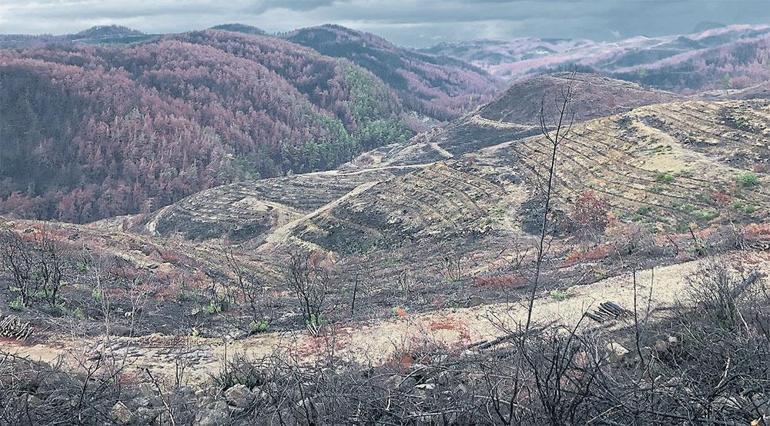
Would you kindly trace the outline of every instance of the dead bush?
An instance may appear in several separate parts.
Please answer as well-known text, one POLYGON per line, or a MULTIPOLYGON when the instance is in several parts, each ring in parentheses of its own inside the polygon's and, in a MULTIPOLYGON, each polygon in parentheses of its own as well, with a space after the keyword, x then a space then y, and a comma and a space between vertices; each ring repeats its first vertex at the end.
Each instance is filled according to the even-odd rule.
POLYGON ((311 331, 317 331, 326 320, 325 315, 331 283, 331 264, 322 254, 315 252, 309 253, 292 253, 285 272, 285 279, 288 287, 294 294, 300 305, 303 319, 311 331))
POLYGON ((596 238, 602 235, 610 222, 609 204, 592 191, 584 191, 578 195, 573 204, 570 214, 570 218, 572 226, 572 231, 578 233, 582 236, 596 238))
POLYGON ((39 301, 44 301, 54 309, 59 301, 59 292, 63 285, 65 272, 69 266, 66 256, 66 248, 51 238, 46 231, 39 231, 29 238, 25 238, 10 230, 5 230, 0 233, 0 267, 8 278, 8 289, 11 294, 15 294, 20 307, 30 306, 39 301))

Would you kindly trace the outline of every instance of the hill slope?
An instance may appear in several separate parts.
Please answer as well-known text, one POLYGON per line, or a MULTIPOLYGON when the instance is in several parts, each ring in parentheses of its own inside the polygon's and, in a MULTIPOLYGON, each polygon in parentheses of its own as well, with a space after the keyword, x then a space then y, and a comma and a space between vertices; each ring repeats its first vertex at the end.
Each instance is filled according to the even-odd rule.
POLYGON ((356 167, 365 168, 374 165, 390 165, 424 163, 450 158, 503 142, 519 139, 540 133, 539 113, 544 101, 547 109, 552 108, 554 100, 559 97, 561 88, 571 80, 576 94, 572 107, 577 122, 625 112, 640 106, 673 101, 681 98, 672 93, 644 88, 636 84, 592 74, 582 73, 558 73, 531 77, 517 82, 494 100, 475 111, 439 129, 417 135, 407 143, 388 145, 361 155, 344 168, 356 167))
MULTIPOLYGON (((428 280, 435 278, 443 256, 471 257, 474 273, 487 273, 499 267, 499 255, 515 241, 528 241, 537 228, 538 187, 548 163, 546 140, 540 135, 501 143, 494 139, 481 142, 484 147, 454 159, 409 168, 401 167, 299 176, 250 185, 212 190, 150 218, 168 221, 170 211, 179 216, 172 223, 205 223, 207 229, 243 229, 261 216, 242 206, 258 206, 272 218, 261 222, 253 235, 245 233, 236 242, 266 256, 275 256, 276 251, 294 248, 323 250, 343 259, 356 259, 383 274, 406 269, 428 280), (311 197, 316 203, 302 207, 292 201, 297 188, 309 183, 323 189, 324 197, 311 197), (289 210, 293 216, 282 219, 274 214, 289 210), (273 209, 263 207, 274 202, 273 209), (385 261, 388 268, 379 269, 385 261)), ((688 101, 642 106, 631 111, 576 124, 559 151, 555 181, 554 215, 558 218, 553 250, 573 250, 574 214, 576 201, 588 193, 600 199, 619 226, 636 226, 669 235, 719 224, 761 222, 770 216, 770 195, 763 190, 770 168, 770 101, 732 101, 718 102, 688 101)), ((227 234, 220 231, 211 235, 198 235, 216 241, 227 234)))
POLYGON ((736 41, 713 47, 682 53, 652 62, 639 65, 635 64, 614 69, 613 73, 616 77, 639 82, 643 84, 670 90, 683 90, 698 91, 718 89, 741 89, 765 82, 770 78, 770 69, 767 65, 770 58, 770 34, 766 33, 759 37, 736 41))
POLYGON ((443 121, 453 118, 483 102, 496 88, 497 82, 485 72, 459 60, 447 57, 421 53, 398 47, 379 37, 334 25, 301 29, 283 36, 288 40, 312 48, 325 55, 347 59, 367 69, 379 77, 394 89, 407 107, 426 115, 443 121))
POLYGON ((349 159, 358 151, 407 137, 410 133, 401 121, 402 106, 384 83, 364 69, 275 38, 241 35, 230 32, 207 31, 166 37, 153 42, 121 47, 59 46, 0 51, 0 131, 5 148, 0 153, 0 210, 30 217, 83 221, 155 208, 205 188, 248 177, 262 177, 332 168, 349 159))

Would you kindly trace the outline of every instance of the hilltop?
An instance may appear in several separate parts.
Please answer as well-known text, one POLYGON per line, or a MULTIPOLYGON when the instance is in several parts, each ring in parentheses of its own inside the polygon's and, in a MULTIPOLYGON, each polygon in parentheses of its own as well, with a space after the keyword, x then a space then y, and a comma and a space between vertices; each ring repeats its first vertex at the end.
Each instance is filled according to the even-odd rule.
POLYGON ((214 30, 229 31, 253 35, 266 35, 267 33, 263 30, 259 28, 253 26, 236 23, 232 23, 230 24, 222 24, 211 27, 210 29, 214 30))
POLYGON ((367 69, 379 77, 393 88, 406 106, 422 114, 442 121, 454 118, 486 101, 498 86, 498 82, 484 71, 459 60, 448 57, 422 53, 399 47, 375 35, 361 32, 335 25, 324 25, 292 31, 284 36, 288 40, 314 49, 323 54, 334 57, 345 58, 367 69))
POLYGON ((75 40, 87 40, 108 39, 144 36, 145 34, 140 31, 132 29, 127 27, 115 25, 106 25, 104 26, 95 26, 72 35, 68 38, 75 40))

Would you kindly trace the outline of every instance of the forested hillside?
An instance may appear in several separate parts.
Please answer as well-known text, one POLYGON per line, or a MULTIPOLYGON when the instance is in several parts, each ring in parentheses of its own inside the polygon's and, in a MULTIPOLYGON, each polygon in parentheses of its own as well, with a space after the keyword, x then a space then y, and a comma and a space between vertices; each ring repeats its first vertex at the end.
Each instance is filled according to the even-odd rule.
POLYGON ((617 77, 668 90, 684 90, 697 91, 719 89, 742 89, 768 81, 770 77, 770 36, 766 35, 755 39, 737 41, 715 47, 684 53, 643 66, 634 66, 615 71, 617 77))
POLYGON ((152 209, 208 187, 246 178, 263 177, 332 168, 365 149, 407 138, 412 132, 402 123, 402 105, 385 84, 371 73, 349 62, 330 58, 280 39, 216 31, 207 31, 166 37, 149 43, 118 47, 63 45, 0 51, 0 212, 28 217, 49 218, 78 222, 152 209))
POLYGON ((326 25, 317 27, 301 29, 285 35, 288 40, 314 49, 325 55, 349 59, 372 72, 393 88, 408 108, 439 120, 448 120, 456 117, 489 99, 494 90, 499 84, 496 79, 482 70, 457 59, 441 56, 421 53, 395 46, 386 40, 372 34, 360 32, 336 25, 326 25))

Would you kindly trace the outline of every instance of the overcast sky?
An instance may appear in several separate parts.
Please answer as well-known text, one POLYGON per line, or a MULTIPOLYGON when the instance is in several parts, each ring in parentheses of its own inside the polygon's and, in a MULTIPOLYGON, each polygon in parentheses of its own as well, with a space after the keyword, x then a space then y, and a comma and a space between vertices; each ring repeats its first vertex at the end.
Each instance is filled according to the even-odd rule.
POLYGON ((237 22, 253 25, 270 32, 282 31, 326 23, 334 23, 378 34, 398 44, 409 46, 424 46, 446 41, 486 38, 506 38, 527 36, 581 38, 608 40, 637 35, 657 35, 690 32, 700 23, 713 22, 725 24, 744 23, 770 23, 770 0, 188 0, 0 0, 0 33, 72 33, 94 25, 119 24, 151 33, 183 31, 206 28, 217 24, 237 22))

